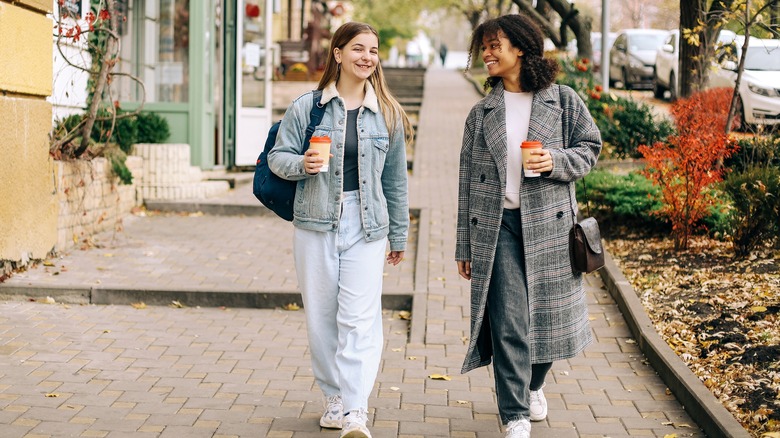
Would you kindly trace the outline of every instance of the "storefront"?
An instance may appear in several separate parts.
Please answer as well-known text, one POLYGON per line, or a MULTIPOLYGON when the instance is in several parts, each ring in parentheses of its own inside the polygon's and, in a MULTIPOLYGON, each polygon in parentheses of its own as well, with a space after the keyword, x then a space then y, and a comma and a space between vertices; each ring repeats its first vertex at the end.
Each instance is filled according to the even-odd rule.
POLYGON ((272 64, 267 48, 271 47, 273 14, 265 13, 273 10, 274 0, 159 0, 125 1, 126 20, 120 30, 122 41, 120 70, 142 79, 143 87, 124 77, 117 81, 117 97, 123 109, 131 110, 139 107, 143 100, 143 110, 160 114, 168 120, 171 128, 170 142, 190 144, 192 164, 203 168, 249 166, 254 164, 271 123, 272 64))

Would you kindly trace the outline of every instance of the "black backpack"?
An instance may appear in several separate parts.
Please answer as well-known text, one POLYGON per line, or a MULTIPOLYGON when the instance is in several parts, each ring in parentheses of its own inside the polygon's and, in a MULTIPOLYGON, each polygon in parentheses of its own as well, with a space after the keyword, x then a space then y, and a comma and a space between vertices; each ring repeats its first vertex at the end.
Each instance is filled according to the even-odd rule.
MULTIPOLYGON (((280 121, 273 124, 269 131, 263 151, 259 155, 256 165, 253 182, 253 194, 262 204, 282 218, 288 221, 293 221, 293 211, 297 182, 284 179, 273 173, 268 166, 267 159, 268 154, 274 146, 280 125, 280 121)), ((324 114, 325 108, 319 105, 322 94, 321 90, 314 90, 313 95, 313 103, 310 115, 310 120, 306 131, 301 155, 308 149, 311 137, 324 114)))

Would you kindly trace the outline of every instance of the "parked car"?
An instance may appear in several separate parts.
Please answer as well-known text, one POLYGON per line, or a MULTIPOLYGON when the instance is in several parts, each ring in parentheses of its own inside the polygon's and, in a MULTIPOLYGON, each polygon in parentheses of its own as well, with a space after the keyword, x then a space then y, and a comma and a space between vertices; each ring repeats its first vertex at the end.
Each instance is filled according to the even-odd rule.
POLYGON ((622 82, 624 88, 628 90, 635 88, 652 88, 657 49, 661 46, 670 31, 654 29, 627 29, 619 32, 610 52, 609 81, 611 86, 618 82, 622 82))
MULTIPOLYGON (((739 117, 740 127, 744 128, 746 124, 764 124, 771 125, 780 124, 780 40, 769 39, 749 38, 744 67, 738 91, 737 110, 739 117)), ((709 87, 735 87, 737 72, 745 37, 739 34, 731 44, 725 44, 716 50, 716 65, 709 78, 709 87)))
MULTIPOLYGON (((655 72, 654 70, 653 86, 654 96, 660 99, 664 98, 666 90, 670 92, 670 100, 673 101, 677 98, 679 89, 678 84, 679 72, 679 30, 673 29, 669 34, 661 47, 657 50, 655 72)), ((717 47, 733 42, 736 36, 735 32, 728 30, 721 30, 718 37, 717 47)))

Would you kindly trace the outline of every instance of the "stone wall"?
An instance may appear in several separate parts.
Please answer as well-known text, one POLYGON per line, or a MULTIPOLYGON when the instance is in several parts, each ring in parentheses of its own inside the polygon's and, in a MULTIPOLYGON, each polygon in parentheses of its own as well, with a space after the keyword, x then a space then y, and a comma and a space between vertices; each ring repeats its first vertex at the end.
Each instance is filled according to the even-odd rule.
POLYGON ((143 201, 138 190, 143 176, 143 160, 139 157, 129 156, 126 163, 134 176, 132 185, 120 184, 118 179, 112 172, 110 162, 104 158, 96 158, 90 161, 80 160, 55 162, 55 184, 59 208, 59 214, 57 226, 57 243, 56 250, 63 251, 83 242, 93 234, 121 226, 122 218, 131 212, 134 207, 142 205, 143 201))
POLYGON ((140 195, 144 199, 167 200, 200 199, 216 196, 229 190, 229 184, 225 181, 205 181, 201 169, 191 165, 191 147, 187 144, 135 144, 134 149, 134 154, 143 159, 143 172, 142 183, 139 187, 140 195))

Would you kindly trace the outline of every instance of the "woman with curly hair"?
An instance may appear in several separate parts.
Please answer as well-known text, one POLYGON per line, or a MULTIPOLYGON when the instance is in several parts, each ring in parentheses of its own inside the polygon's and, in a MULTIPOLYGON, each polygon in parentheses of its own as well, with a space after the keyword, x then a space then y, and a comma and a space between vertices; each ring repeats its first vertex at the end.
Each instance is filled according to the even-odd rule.
POLYGON ((553 83, 558 71, 557 61, 543 57, 543 35, 532 19, 522 15, 506 15, 484 22, 475 29, 470 44, 470 61, 480 53, 489 74, 485 86, 490 92, 473 107, 466 121, 460 160, 456 258, 459 274, 471 282, 471 336, 462 372, 493 363, 498 407, 508 437, 530 437, 531 421, 541 421, 547 417, 547 405, 542 389, 545 377, 555 360, 571 358, 583 350, 592 340, 581 273, 572 270, 568 249, 568 235, 577 213, 574 184, 595 166, 602 145, 599 132, 583 101, 571 88, 553 83), (543 147, 533 151, 532 158, 522 161, 520 144, 525 140, 541 142, 543 147), (523 169, 537 172, 537 177, 524 176, 523 169))

